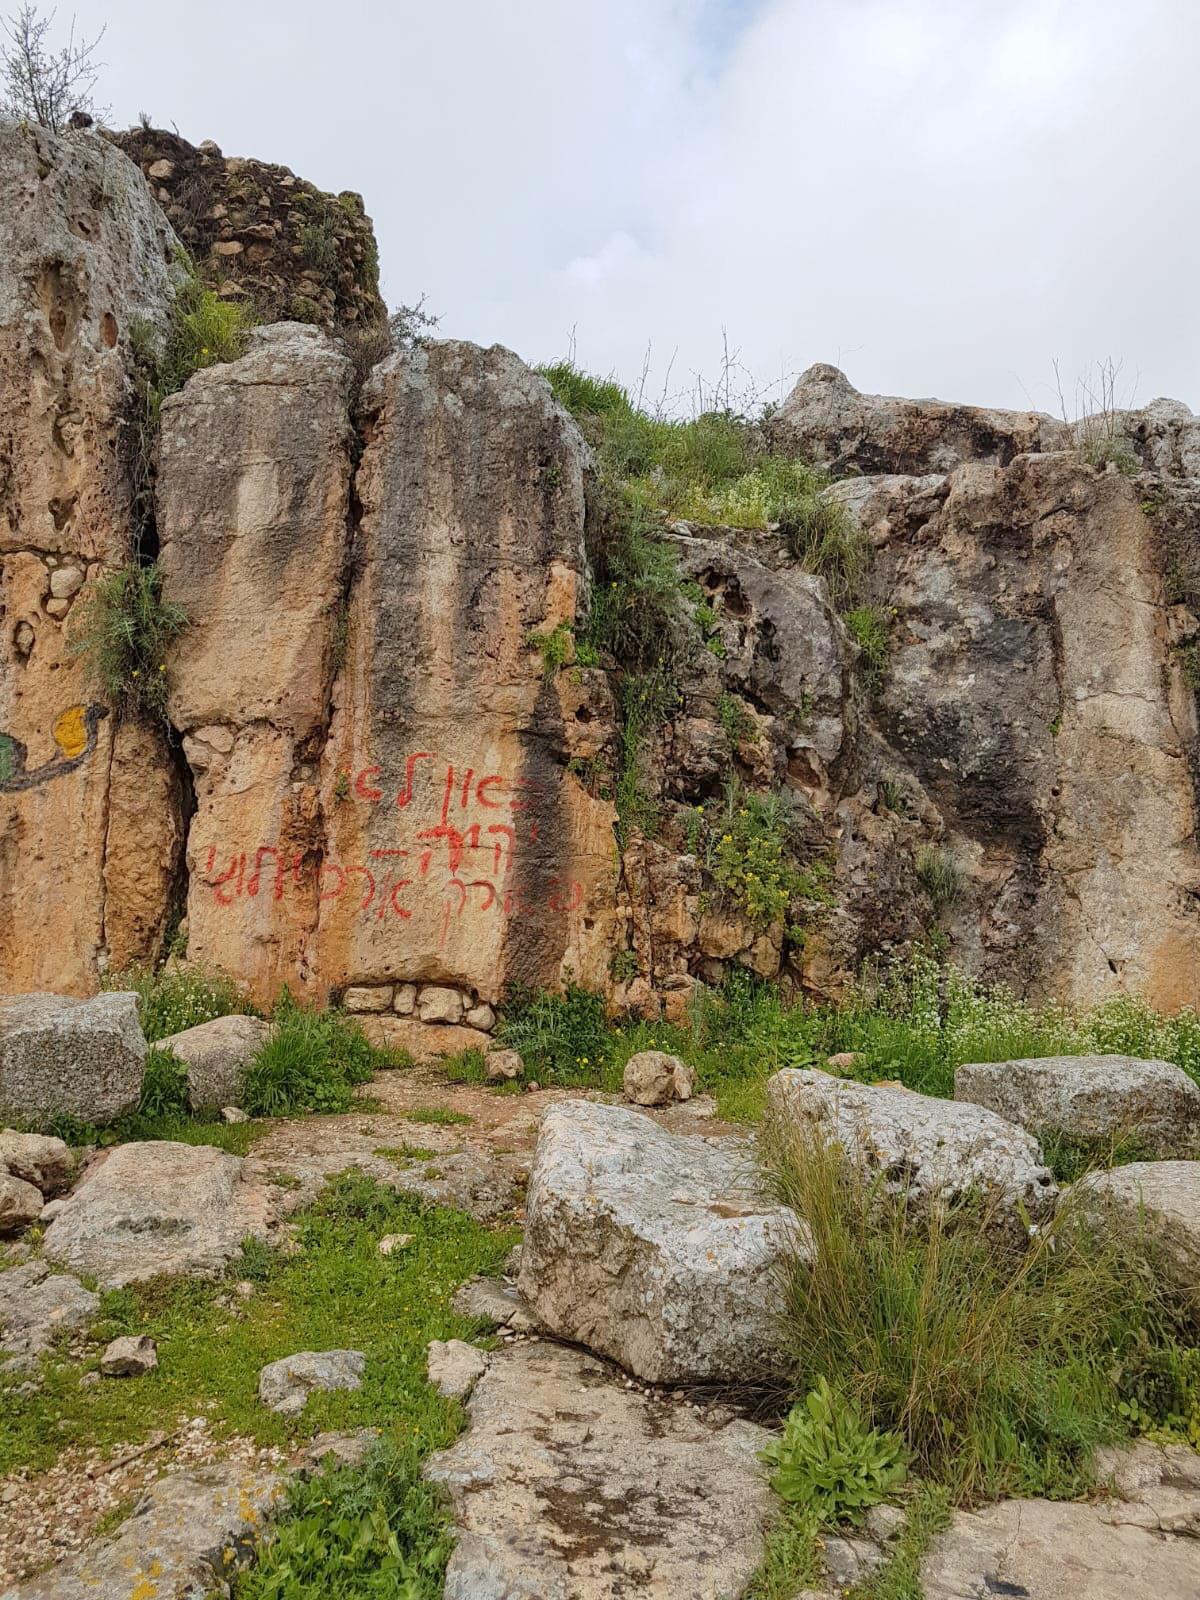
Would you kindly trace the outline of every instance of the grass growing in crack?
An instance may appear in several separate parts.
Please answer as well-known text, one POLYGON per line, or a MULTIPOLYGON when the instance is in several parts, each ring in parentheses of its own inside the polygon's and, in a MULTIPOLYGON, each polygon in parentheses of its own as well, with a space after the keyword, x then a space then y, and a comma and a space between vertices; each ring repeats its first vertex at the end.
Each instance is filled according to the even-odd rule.
POLYGON ((1087 1486, 1093 1448, 1129 1435, 1121 1404, 1155 1352, 1170 1350, 1187 1321, 1158 1288, 1145 1240, 1117 1237, 1065 1203, 1054 1222, 1027 1240, 1010 1240, 983 1200, 919 1210, 868 1181, 816 1131, 772 1124, 764 1134, 765 1161, 778 1196, 806 1220, 812 1250, 792 1262, 785 1296, 788 1336, 800 1392, 821 1378, 858 1407, 867 1423, 902 1440, 915 1472, 945 1486, 955 1501, 1005 1493, 1071 1497, 1087 1486))
POLYGON ((766 1536, 763 1558, 745 1590, 745 1600, 795 1600, 795 1596, 805 1588, 818 1588, 822 1583, 823 1567, 820 1552, 818 1519, 810 1512, 789 1508, 766 1536))
POLYGON ((470 1115, 442 1107, 426 1107, 406 1111, 402 1113, 405 1119, 419 1124, 439 1126, 455 1126, 472 1124, 473 1119, 470 1115))
POLYGON ((163 598, 159 566, 132 563, 107 572, 86 589, 72 613, 69 634, 70 652, 83 657, 90 681, 96 692, 122 715, 142 714, 165 721, 170 688, 165 659, 170 646, 188 624, 187 612, 179 605, 163 598))
POLYGON ((19 1393, 18 1377, 0 1373, 0 1474, 47 1468, 69 1446, 106 1450, 143 1441, 156 1427, 170 1430, 194 1415, 204 1415, 214 1436, 247 1435, 264 1445, 285 1445, 325 1429, 381 1425, 397 1446, 423 1454, 453 1440, 462 1413, 425 1383, 425 1348, 430 1339, 470 1336, 476 1325, 457 1315, 449 1305, 454 1289, 473 1273, 496 1270, 515 1241, 514 1230, 489 1230, 461 1213, 425 1207, 358 1174, 335 1180, 315 1205, 298 1218, 299 1255, 289 1256, 253 1246, 247 1263, 234 1262, 224 1283, 169 1280, 107 1293, 93 1331, 97 1356, 84 1365, 67 1360, 60 1353, 42 1361, 42 1387, 34 1394, 19 1393), (362 1390, 315 1395, 299 1418, 284 1418, 264 1408, 256 1397, 261 1366, 302 1349, 361 1348, 368 1356, 362 1390), (80 1384, 86 1366, 94 1366, 103 1342, 120 1334, 149 1334, 158 1341, 159 1365, 153 1373, 130 1383, 80 1384), (406 1251, 384 1258, 376 1250, 379 1237, 395 1231, 415 1236, 406 1251), (228 1303, 231 1281, 252 1273, 258 1291, 247 1300, 228 1303))
POLYGON ((848 1594, 847 1600, 924 1600, 920 1577, 921 1562, 934 1538, 948 1526, 950 1521, 949 1497, 944 1489, 935 1484, 926 1483, 919 1485, 906 1504, 906 1522, 890 1558, 864 1584, 855 1586, 848 1594))

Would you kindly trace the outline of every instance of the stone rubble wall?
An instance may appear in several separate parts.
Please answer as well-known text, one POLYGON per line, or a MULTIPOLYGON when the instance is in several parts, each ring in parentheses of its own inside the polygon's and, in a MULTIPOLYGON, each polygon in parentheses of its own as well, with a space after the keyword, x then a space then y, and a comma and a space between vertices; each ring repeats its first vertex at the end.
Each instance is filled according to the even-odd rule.
POLYGON ((386 314, 379 292, 377 251, 371 221, 358 193, 327 194, 280 165, 227 156, 209 139, 195 147, 174 132, 140 126, 108 136, 141 170, 178 237, 204 275, 225 299, 248 302, 261 322, 298 320, 328 327, 380 322, 386 314))

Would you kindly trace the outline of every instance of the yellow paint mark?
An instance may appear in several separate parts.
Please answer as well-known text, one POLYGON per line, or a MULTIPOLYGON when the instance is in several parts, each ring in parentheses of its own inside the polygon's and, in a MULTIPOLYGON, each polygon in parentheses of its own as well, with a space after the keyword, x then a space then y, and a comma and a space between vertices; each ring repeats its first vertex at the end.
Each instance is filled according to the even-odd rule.
POLYGON ((85 719, 85 706, 76 705, 61 713, 56 719, 52 728, 53 737, 67 759, 73 759, 83 753, 87 744, 87 733, 85 719))

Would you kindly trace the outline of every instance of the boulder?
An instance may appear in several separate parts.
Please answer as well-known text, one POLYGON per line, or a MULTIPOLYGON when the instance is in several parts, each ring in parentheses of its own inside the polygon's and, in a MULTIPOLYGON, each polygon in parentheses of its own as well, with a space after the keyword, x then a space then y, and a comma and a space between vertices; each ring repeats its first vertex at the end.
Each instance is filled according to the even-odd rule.
POLYGON ((1160 1245, 1159 1261, 1176 1290, 1187 1296, 1200 1313, 1200 1161, 1136 1162, 1104 1171, 1090 1173, 1071 1189, 1071 1196, 1091 1214, 1128 1237, 1144 1231, 1160 1245))
POLYGON ((358 1390, 361 1386, 367 1358, 363 1352, 346 1349, 336 1349, 322 1352, 300 1352, 269 1364, 260 1371, 258 1391, 260 1401, 271 1410, 293 1416, 303 1411, 309 1397, 314 1391, 358 1390))
POLYGON ((488 1369, 489 1355, 463 1340, 453 1339, 448 1341, 432 1340, 427 1350, 427 1370, 429 1381, 447 1398, 464 1399, 469 1395, 478 1379, 488 1369))
POLYGON ((226 1592, 231 1573, 248 1558, 255 1540, 285 1491, 279 1476, 258 1466, 226 1463, 170 1473, 149 1486, 130 1515, 112 1534, 96 1539, 78 1554, 4 1592, 0 1600, 192 1600, 199 1596, 226 1592))
POLYGON ((458 1535, 444 1583, 446 1600, 623 1600, 632 1595, 698 1600, 743 1594, 762 1553, 763 1529, 775 1513, 758 1454, 770 1435, 746 1420, 718 1420, 619 1385, 607 1365, 583 1351, 543 1343, 516 1345, 495 1354, 468 1401, 470 1428, 453 1446, 429 1458, 425 1476, 449 1491, 458 1535))
POLYGON ((949 1527, 934 1538, 919 1567, 923 1600, 962 1600, 969 1596, 1028 1596, 1032 1600, 1182 1600, 1193 1600, 1197 1593, 1197 1536, 1200 1532, 1200 1456, 1182 1447, 1163 1449, 1143 1444, 1110 1460, 1117 1496, 1085 1504, 1016 1499, 954 1514, 949 1527))
POLYGON ((115 1148, 89 1169, 45 1234, 42 1247, 46 1258, 96 1279, 104 1287, 116 1287, 165 1275, 215 1276, 237 1255, 246 1236, 268 1237, 275 1197, 268 1185, 248 1178, 242 1159, 212 1147, 158 1141, 129 1143, 115 1148))
POLYGON ((158 1367, 157 1348, 154 1339, 146 1335, 138 1336, 121 1336, 111 1341, 101 1355, 100 1370, 103 1376, 120 1378, 145 1375, 158 1367))
POLYGON ((524 1075, 524 1061, 519 1052, 509 1049, 496 1049, 488 1052, 485 1061, 486 1078, 489 1082, 496 1083, 515 1081, 524 1075))
POLYGON ((690 1099, 695 1088, 695 1071, 678 1057, 659 1050, 646 1050, 634 1054, 626 1064, 623 1075, 623 1088, 624 1098, 634 1104, 644 1106, 657 1106, 690 1099))
POLYGON ((791 1252, 806 1250, 804 1233, 793 1213, 771 1202, 760 1189, 749 1144, 739 1139, 706 1139, 668 1133, 641 1113, 577 1100, 551 1107, 542 1121, 527 1193, 527 1221, 518 1285, 534 1316, 554 1334, 606 1354, 640 1377, 655 1382, 751 1381, 781 1366, 781 1265, 791 1252))
POLYGON ((927 1096, 888 1085, 870 1086, 833 1077, 816 1069, 782 1069, 767 1081, 768 1116, 776 1137, 808 1136, 813 1132, 837 1145, 870 1180, 881 1176, 886 1190, 921 1205, 935 1199, 953 1202, 974 1193, 984 1198, 1005 1226, 1019 1224, 1021 1211, 1035 1221, 1051 1214, 1059 1194, 1052 1175, 1044 1165, 1034 1137, 984 1107, 927 1096))
POLYGON ((133 993, 109 992, 83 1001, 47 992, 0 998, 0 1115, 26 1120, 65 1114, 102 1125, 136 1108, 140 1096, 147 1049, 138 1018, 137 997, 133 993))
POLYGON ((189 1101, 193 1111, 213 1111, 227 1105, 237 1106, 243 1097, 246 1069, 270 1035, 270 1025, 262 1019, 247 1015, 234 1014, 216 1018, 161 1040, 160 1046, 173 1052, 186 1066, 189 1101))
POLYGON ((960 1065, 955 1072, 955 1100, 982 1105, 1040 1137, 1063 1136, 1089 1142, 1128 1140, 1156 1158, 1191 1155, 1200 1144, 1200 1088, 1183 1070, 1171 1063, 1119 1055, 1067 1056, 960 1065))
POLYGON ((37 1219, 43 1208, 43 1198, 41 1192, 34 1186, 6 1173, 0 1173, 0 1235, 15 1233, 24 1229, 37 1219))
POLYGON ((69 1186, 76 1163, 69 1147, 62 1139, 6 1129, 0 1132, 0 1170, 35 1186, 46 1196, 54 1196, 69 1186))
POLYGON ((0 1273, 0 1352, 24 1360, 37 1356, 50 1348, 58 1334, 89 1321, 99 1309, 99 1297, 69 1274, 52 1274, 45 1261, 34 1260, 0 1273))

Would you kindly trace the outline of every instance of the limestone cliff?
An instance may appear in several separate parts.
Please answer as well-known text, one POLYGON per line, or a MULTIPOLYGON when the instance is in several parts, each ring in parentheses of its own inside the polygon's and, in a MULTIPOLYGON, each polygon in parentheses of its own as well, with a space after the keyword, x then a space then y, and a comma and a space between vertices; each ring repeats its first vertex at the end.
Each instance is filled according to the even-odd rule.
POLYGON ((0 135, 0 345, 4 399, 0 462, 0 990, 94 988, 103 968, 157 953, 171 896, 185 897, 190 957, 238 976, 264 1001, 286 986, 317 999, 345 997, 378 1034, 409 1043, 464 1043, 488 1028, 505 988, 578 982, 608 990, 615 1007, 678 1015, 696 981, 717 982, 734 963, 828 996, 865 958, 934 937, 976 971, 1074 1002, 1126 988, 1169 1008, 1196 1000, 1200 960, 1194 599, 1200 594, 1200 420, 1168 401, 1116 419, 1130 459, 1098 465, 1083 432, 1043 416, 860 395, 835 368, 814 367, 766 427, 774 450, 828 466, 830 489, 871 548, 865 595, 886 619, 888 666, 873 683, 822 579, 801 570, 778 533, 678 524, 664 532, 707 634, 686 659, 680 700, 646 738, 638 775, 660 826, 618 825, 613 791, 623 759, 617 660, 571 653, 589 612, 598 503, 590 448, 547 384, 506 350, 445 341, 394 351, 360 387, 339 340, 306 321, 258 327, 241 359, 197 373, 162 409, 155 515, 165 592, 191 619, 167 663, 169 730, 125 719, 89 690, 63 623, 100 573, 133 558, 131 490, 123 439, 131 326, 166 317, 175 239, 137 167, 99 136, 9 128, 0 135), (719 892, 696 823, 730 778, 786 796, 812 876, 803 905, 763 918, 719 892), (929 860, 940 861, 955 893, 934 889, 929 860))

